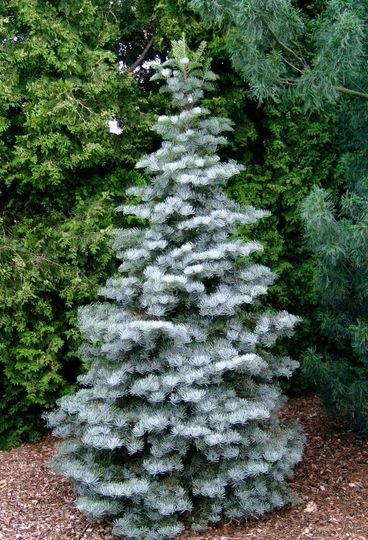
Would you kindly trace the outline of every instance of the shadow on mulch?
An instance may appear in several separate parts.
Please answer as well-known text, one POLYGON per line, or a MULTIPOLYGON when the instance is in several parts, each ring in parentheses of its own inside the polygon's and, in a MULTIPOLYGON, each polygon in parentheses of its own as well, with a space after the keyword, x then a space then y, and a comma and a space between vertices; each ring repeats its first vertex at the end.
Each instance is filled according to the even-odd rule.
MULTIPOLYGON (((292 399, 283 411, 283 416, 297 419, 303 425, 307 440, 303 462, 297 469, 292 485, 303 501, 299 506, 289 508, 243 524, 232 522, 218 529, 209 529, 204 533, 196 535, 189 531, 181 535, 177 540, 296 540, 303 539, 326 540, 368 540, 368 442, 330 420, 320 411, 318 399, 314 397, 292 399)), ((47 436, 42 443, 26 446, 0 453, 0 540, 112 540, 110 524, 91 524, 74 508, 72 490, 68 480, 55 474, 47 464, 55 450, 55 440, 47 436)))

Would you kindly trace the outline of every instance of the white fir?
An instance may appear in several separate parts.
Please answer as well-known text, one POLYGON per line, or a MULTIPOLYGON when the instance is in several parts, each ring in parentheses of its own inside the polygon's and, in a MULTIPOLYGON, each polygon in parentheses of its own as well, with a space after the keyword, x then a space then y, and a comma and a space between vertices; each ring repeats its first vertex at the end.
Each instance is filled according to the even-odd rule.
MULTIPOLYGON (((87 372, 79 377, 80 390, 59 400, 57 410, 47 416, 56 436, 65 439, 54 462, 55 469, 69 477, 75 488, 78 508, 92 519, 110 519, 114 521, 113 534, 132 540, 163 540, 173 538, 183 530, 186 522, 196 531, 232 518, 239 520, 259 515, 293 502, 295 498, 286 482, 301 457, 303 441, 298 424, 281 422, 276 414, 284 402, 277 378, 291 375, 298 364, 289 358, 275 356, 270 349, 279 337, 292 335, 297 318, 285 312, 278 313, 262 310, 261 301, 275 277, 269 268, 253 262, 253 255, 262 252, 262 245, 256 241, 235 239, 238 225, 253 225, 269 213, 249 206, 244 208, 228 198, 224 189, 229 178, 242 172, 243 166, 233 161, 223 163, 216 152, 226 142, 225 133, 232 130, 229 120, 214 116, 201 104, 204 93, 216 78, 203 56, 204 46, 193 54, 182 40, 174 43, 172 57, 157 67, 153 79, 164 80, 162 91, 170 93, 177 114, 161 116, 154 128, 164 141, 157 151, 141 159, 137 165, 153 177, 148 185, 128 190, 140 202, 120 207, 120 212, 140 218, 143 225, 116 231, 113 245, 121 262, 118 275, 109 279, 99 292, 104 301, 80 309, 80 329, 85 338, 81 353, 88 366, 87 372)), ((110 133, 120 134, 121 129, 115 119, 110 122, 110 133)))

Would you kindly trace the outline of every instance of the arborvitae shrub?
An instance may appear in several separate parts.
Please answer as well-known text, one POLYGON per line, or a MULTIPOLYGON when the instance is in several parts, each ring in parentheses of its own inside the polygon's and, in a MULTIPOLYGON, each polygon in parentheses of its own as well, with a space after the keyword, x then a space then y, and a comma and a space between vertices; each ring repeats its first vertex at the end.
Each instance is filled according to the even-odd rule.
POLYGON ((264 312, 259 301, 275 278, 269 268, 251 262, 251 256, 263 248, 257 241, 233 240, 237 225, 251 225, 268 213, 250 207, 242 208, 226 196, 222 189, 228 179, 243 168, 234 161, 221 163, 216 151, 226 140, 222 133, 232 130, 227 119, 211 116, 201 104, 204 89, 211 89, 215 77, 202 57, 203 46, 195 53, 189 53, 183 40, 174 44, 172 58, 162 64, 154 78, 167 81, 162 90, 170 93, 178 114, 159 117, 155 129, 163 138, 162 146, 137 164, 153 176, 150 185, 129 190, 141 202, 121 207, 120 211, 147 221, 147 226, 116 230, 114 246, 121 261, 119 277, 110 278, 100 292, 107 300, 80 310, 80 328, 87 340, 82 352, 90 370, 78 379, 83 388, 73 395, 62 398, 56 411, 47 417, 55 435, 65 439, 55 460, 55 469, 71 478, 75 487, 78 508, 93 519, 114 518, 114 534, 133 539, 157 540, 175 537, 183 528, 184 515, 196 531, 229 518, 241 519, 261 514, 294 501, 295 497, 285 482, 301 456, 303 438, 296 423, 281 422, 276 415, 283 401, 276 378, 293 373, 297 363, 286 357, 275 357, 269 350, 278 337, 291 335, 297 318, 285 312, 264 312))

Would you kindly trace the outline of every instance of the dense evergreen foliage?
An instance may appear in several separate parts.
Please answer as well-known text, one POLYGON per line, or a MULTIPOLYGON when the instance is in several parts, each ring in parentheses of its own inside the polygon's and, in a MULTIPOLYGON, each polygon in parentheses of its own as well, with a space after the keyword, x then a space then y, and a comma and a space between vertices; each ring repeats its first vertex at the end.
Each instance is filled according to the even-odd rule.
MULTIPOLYGON (((315 183, 338 190, 341 175, 333 175, 337 158, 335 113, 331 110, 306 116, 298 106, 283 102, 258 107, 249 97, 242 75, 230 67, 226 39, 205 27, 186 1, 174 0, 119 2, 84 1, 64 0, 43 1, 7 0, 2 5, 0 58, 1 86, 0 188, 1 220, 0 251, 0 287, 4 300, 0 309, 0 392, 0 448, 38 437, 42 426, 40 412, 53 406, 56 397, 70 389, 82 367, 77 351, 80 339, 75 323, 77 305, 95 300, 98 286, 111 273, 115 263, 109 240, 110 229, 123 223, 113 210, 129 185, 143 181, 143 174, 134 170, 134 163, 143 152, 153 150, 159 141, 147 130, 155 114, 168 112, 168 98, 157 92, 157 83, 149 82, 149 70, 141 69, 134 75, 130 69, 139 60, 165 58, 171 40, 179 37, 184 28, 189 41, 196 47, 205 38, 218 76, 216 98, 204 103, 213 113, 230 117, 235 125, 230 144, 220 151, 223 159, 237 159, 247 168, 229 181, 227 193, 241 204, 251 204, 271 210, 272 218, 237 232, 242 239, 257 238, 265 245, 263 260, 275 270, 279 278, 265 301, 279 309, 289 309, 303 318, 293 345, 293 355, 315 343, 315 336, 310 327, 312 279, 311 255, 302 240, 297 204, 315 183), (118 118, 124 132, 118 137, 108 133, 107 121, 118 118), (140 56, 150 42, 145 58, 140 56), (125 69, 119 74, 118 63, 125 69)), ((279 350, 287 355, 289 343, 282 343, 279 350)), ((301 388, 298 382, 291 385, 294 390, 301 388)))
POLYGON ((354 428, 368 430, 368 366, 367 362, 368 340, 367 312, 368 300, 367 284, 368 204, 367 196, 360 196, 353 192, 344 196, 341 202, 341 209, 337 216, 330 198, 325 191, 315 188, 304 205, 304 216, 308 238, 317 256, 317 287, 321 329, 328 343, 323 361, 319 355, 311 350, 304 362, 304 371, 315 384, 321 394, 323 403, 329 412, 347 418, 354 428))
MULTIPOLYGON (((143 174, 133 170, 137 156, 156 147, 159 141, 147 130, 156 114, 168 112, 168 98, 157 92, 157 83, 149 81, 150 70, 139 68, 144 59, 165 58, 172 39, 177 39, 184 29, 190 43, 196 46, 205 38, 218 75, 216 98, 204 103, 215 114, 231 117, 234 129, 227 146, 221 149, 222 159, 238 159, 247 168, 228 182, 227 193, 236 201, 269 209, 273 216, 249 228, 238 228, 237 235, 242 239, 258 238, 265 248, 261 259, 275 270, 279 278, 265 301, 279 309, 289 309, 303 318, 292 347, 297 357, 312 345, 322 354, 327 340, 310 323, 316 316, 312 298, 314 258, 302 238, 298 203, 315 184, 328 188, 336 204, 344 175, 350 188, 354 179, 365 177, 365 150, 350 142, 365 139, 364 106, 351 104, 343 113, 343 126, 353 122, 356 129, 349 130, 349 145, 337 145, 339 111, 326 103, 337 96, 339 84, 363 95, 366 85, 358 68, 365 56, 361 25, 366 15, 365 2, 299 2, 300 10, 295 12, 296 2, 269 2, 262 18, 252 26, 258 31, 247 35, 247 49, 237 48, 237 55, 255 46, 235 68, 229 37, 239 31, 240 12, 224 10, 215 33, 201 21, 205 2, 180 0, 136 0, 132 2, 63 1, 7 0, 2 3, 0 59, 0 225, 0 288, 4 300, 0 309, 0 447, 14 446, 25 440, 37 438, 42 430, 41 411, 52 407, 57 397, 72 387, 83 366, 77 352, 80 340, 76 325, 76 306, 96 299, 98 284, 111 274, 115 264, 109 241, 111 227, 134 222, 115 215, 113 209, 132 183, 143 182, 143 174), (300 32, 296 43, 312 68, 321 44, 320 61, 308 80, 317 77, 316 93, 307 94, 307 66, 299 72, 291 67, 293 52, 288 52, 279 44, 295 47, 289 28, 296 21, 300 32), (273 71, 273 85, 263 84, 260 70, 251 70, 252 80, 245 81, 246 72, 254 55, 262 63, 265 53, 273 71), (107 122, 117 117, 124 132, 117 137, 108 132, 107 122), (263 102, 262 108, 249 99, 249 91, 259 98, 276 97, 277 103, 263 102), (281 70, 293 84, 291 94, 279 78, 281 70), (302 111, 305 104, 320 108, 319 113, 302 111), (344 59, 336 71, 333 61, 342 55, 344 59), (327 55, 326 43, 335 56, 327 55), (195 3, 200 15, 191 10, 195 3)), ((242 2, 242 9, 251 9, 253 25, 260 1, 242 2)), ((287 383, 291 391, 300 391, 306 384, 300 377, 287 383)), ((289 342, 281 343, 279 351, 288 355, 289 342)), ((214 8, 206 17, 207 22, 217 13, 214 8)), ((334 346, 325 352, 336 358, 334 346)))
POLYGON ((82 198, 97 194, 102 177, 107 188, 115 179, 116 164, 121 162, 119 154, 135 163, 134 147, 142 145, 145 131, 136 103, 138 98, 135 82, 131 77, 120 77, 117 69, 119 25, 111 9, 111 2, 87 0, 81 9, 80 2, 26 2, 19 0, 12 0, 8 3, 8 16, 3 20, 0 70, 2 85, 1 107, 3 135, 1 179, 3 200, 12 219, 17 219, 22 211, 32 208, 34 214, 48 213, 56 208, 65 211, 71 200, 71 194, 79 194, 82 198), (120 118, 127 136, 117 144, 106 128, 108 120, 114 117, 120 118))
MULTIPOLYGON (((265 116, 261 125, 263 130, 264 150, 261 160, 257 163, 257 153, 252 153, 243 161, 247 165, 245 171, 229 185, 229 192, 235 199, 243 204, 252 203, 270 210, 273 214, 266 222, 261 220, 252 233, 264 243, 266 249, 261 258, 277 272, 278 280, 271 290, 270 301, 280 309, 287 309, 297 312, 303 320, 293 344, 293 354, 300 355, 318 339, 311 326, 314 315, 313 286, 313 262, 310 250, 304 241, 300 213, 300 203, 309 193, 312 186, 316 185, 329 186, 333 193, 338 193, 342 181, 340 171, 332 181, 331 176, 336 171, 336 149, 334 145, 336 134, 335 115, 327 112, 319 118, 315 115, 305 116, 300 107, 283 102, 277 105, 269 104, 264 108, 265 116)), ((293 380, 292 391, 299 392, 304 386, 304 382, 299 378, 293 380)), ((244 231, 244 237, 250 234, 244 231)), ((256 144, 261 142, 259 137, 256 144)))
POLYGON ((323 1, 313 13, 309 5, 302 3, 303 11, 289 0, 265 2, 258 0, 239 2, 192 0, 191 5, 198 10, 209 23, 223 29, 226 34, 226 45, 234 65, 248 83, 252 94, 260 101, 267 97, 278 101, 281 96, 291 104, 296 100, 307 108, 320 110, 336 100, 339 95, 345 95, 345 100, 338 113, 340 132, 335 144, 339 159, 338 171, 345 174, 347 192, 338 203, 336 213, 333 208, 333 194, 316 187, 304 203, 304 218, 309 245, 315 254, 315 296, 319 311, 317 318, 323 339, 317 341, 320 355, 311 350, 305 359, 304 372, 316 386, 327 409, 332 413, 349 419, 353 427, 367 429, 367 403, 368 381, 367 359, 366 264, 367 240, 366 224, 367 214, 367 165, 366 148, 368 87, 366 73, 368 46, 366 31, 368 13, 366 0, 340 2, 333 0, 323 1), (346 96, 352 96, 347 104, 346 96))
POLYGON ((171 95, 176 114, 160 116, 154 128, 164 141, 157 151, 143 157, 137 165, 153 177, 147 186, 127 190, 140 202, 121 206, 123 213, 146 221, 147 226, 117 229, 114 244, 121 263, 118 276, 108 280, 99 293, 108 300, 80 310, 80 329, 88 341, 82 350, 88 366, 87 373, 79 377, 82 389, 61 399, 57 410, 47 416, 55 435, 66 439, 55 461, 56 470, 69 476, 76 487, 78 508, 94 519, 114 516, 113 534, 134 540, 163 540, 174 537, 185 528, 179 517, 186 512, 192 513, 191 526, 197 531, 228 518, 242 519, 278 508, 295 500, 284 480, 292 474, 293 467, 300 459, 303 440, 297 424, 278 420, 277 413, 283 401, 277 379, 281 376, 290 376, 297 364, 288 357, 275 356, 270 350, 278 338, 291 335, 297 318, 286 312, 263 311, 258 301, 275 278, 267 266, 252 263, 252 255, 263 250, 259 242, 233 239, 237 224, 249 226, 268 214, 251 206, 242 207, 227 197, 222 187, 244 168, 233 160, 221 162, 216 149, 227 142, 223 135, 232 129, 227 118, 211 115, 203 105, 203 91, 211 88, 215 77, 203 55, 203 45, 194 53, 188 51, 185 40, 174 42, 172 57, 157 67, 156 79, 165 79, 163 90, 171 95))
MULTIPOLYGON (((342 105, 340 115, 342 127, 340 141, 342 153, 340 167, 345 173, 347 192, 340 200, 333 198, 324 190, 315 189, 304 203, 304 217, 307 237, 317 259, 315 296, 319 307, 319 322, 324 339, 317 352, 311 350, 304 361, 304 371, 320 392, 323 404, 330 413, 347 419, 352 427, 358 430, 368 431, 368 300, 367 296, 368 266, 368 148, 365 135, 368 128, 368 104, 356 99, 342 105)), ((367 80, 364 74, 362 82, 367 80)))
POLYGON ((3 5, 0 54, 1 88, 0 106, 1 112, 1 238, 0 243, 2 304, 0 310, 1 346, 1 410, 0 446, 10 446, 38 433, 42 408, 49 406, 74 378, 77 367, 74 324, 76 304, 95 295, 96 282, 110 266, 111 259, 106 242, 114 194, 120 196, 133 175, 130 171, 136 158, 135 149, 143 146, 146 118, 139 112, 137 87, 133 77, 119 77, 116 52, 119 27, 110 2, 85 1, 82 8, 79 2, 54 2, 10 0, 3 5), (107 131, 107 121, 116 116, 123 122, 126 136, 121 143, 107 131))
POLYGON ((205 21, 218 28, 225 34, 226 46, 235 68, 249 84, 251 94, 259 101, 269 98, 277 100, 286 94, 289 100, 301 100, 310 108, 321 108, 328 102, 334 102, 339 94, 362 95, 368 100, 368 93, 353 84, 356 75, 364 68, 365 62, 364 46, 365 42, 368 7, 367 0, 329 0, 313 3, 289 0, 200 0, 190 0, 190 5, 200 13, 205 21))

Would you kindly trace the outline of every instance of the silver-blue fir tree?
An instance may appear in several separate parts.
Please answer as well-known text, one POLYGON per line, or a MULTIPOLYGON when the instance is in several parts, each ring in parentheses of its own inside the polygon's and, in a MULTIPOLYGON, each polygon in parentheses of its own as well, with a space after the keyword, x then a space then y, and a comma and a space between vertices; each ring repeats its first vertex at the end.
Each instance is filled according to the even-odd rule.
POLYGON ((149 185, 128 190, 140 203, 120 207, 121 212, 147 221, 147 226, 116 230, 114 245, 121 263, 118 277, 110 278, 100 292, 107 301, 80 309, 80 328, 87 341, 82 352, 90 369, 78 379, 83 388, 59 401, 57 410, 47 417, 55 435, 64 439, 54 463, 55 469, 71 479, 77 494, 77 507, 93 519, 114 519, 113 534, 135 540, 156 540, 174 538, 188 523, 195 531, 231 518, 241 519, 262 514, 294 501, 295 497, 285 481, 301 457, 303 440, 298 423, 281 422, 276 413, 284 402, 277 380, 281 376, 289 376, 298 364, 289 358, 274 356, 270 351, 278 337, 291 335, 297 318, 286 312, 270 313, 261 309, 260 299, 275 278, 269 268, 252 262, 252 255, 263 248, 258 242, 234 239, 237 226, 254 224, 268 213, 251 207, 242 208, 227 197, 223 189, 228 179, 244 168, 234 161, 222 162, 216 152, 219 146, 226 143, 223 133, 232 130, 228 119, 213 116, 201 105, 204 89, 210 89, 215 78, 203 53, 203 45, 195 52, 188 51, 184 39, 174 43, 171 59, 158 66, 153 79, 164 79, 163 91, 170 93, 178 114, 159 117, 154 129, 163 139, 161 147, 138 163, 152 178, 149 185))

